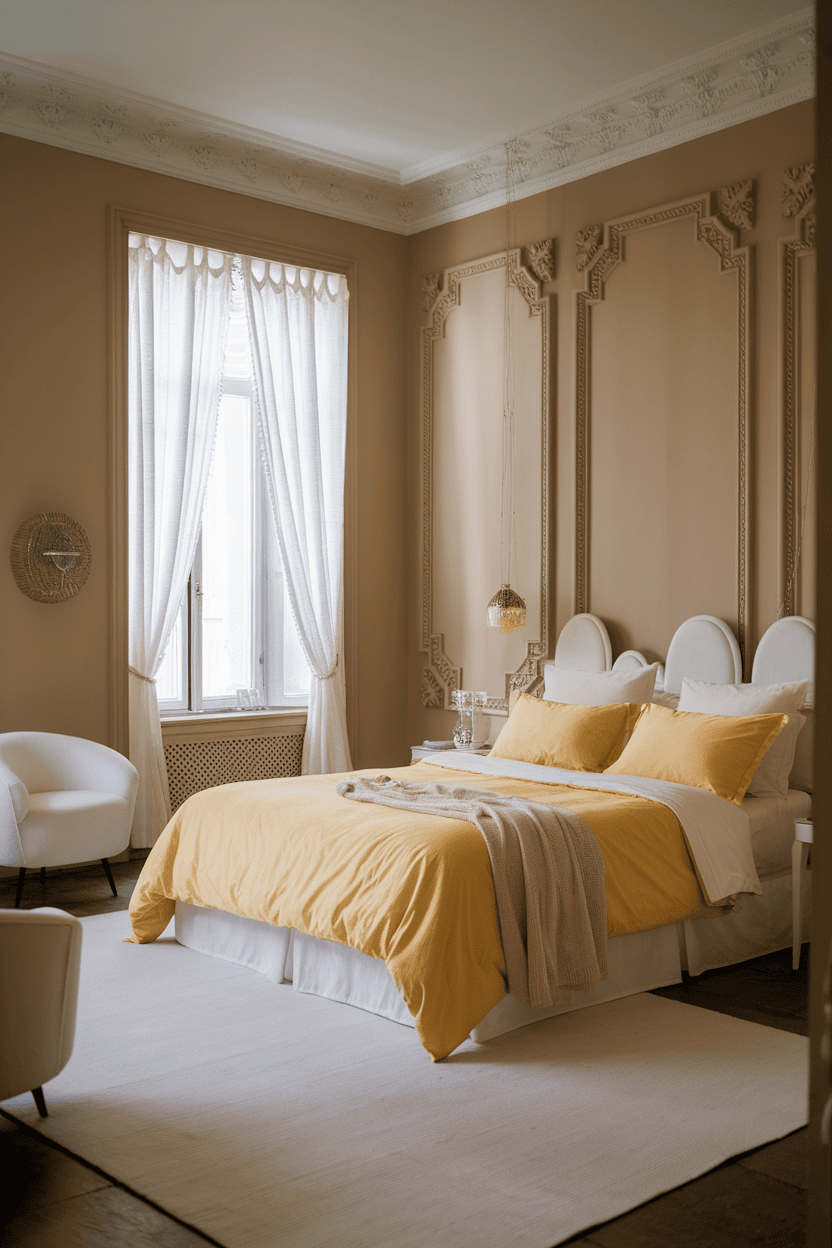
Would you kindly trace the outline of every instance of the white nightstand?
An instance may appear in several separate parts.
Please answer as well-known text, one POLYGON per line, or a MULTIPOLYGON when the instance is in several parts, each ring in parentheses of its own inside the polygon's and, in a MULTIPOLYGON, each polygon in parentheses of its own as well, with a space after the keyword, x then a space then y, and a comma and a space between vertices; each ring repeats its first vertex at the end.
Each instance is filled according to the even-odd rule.
POLYGON ((795 838, 792 848, 792 891, 793 913, 793 969, 798 970, 801 952, 802 936, 803 894, 803 881, 810 848, 813 840, 813 825, 811 819, 795 820, 795 838))
MULTIPOLYGON (((441 755, 447 754, 452 756, 461 752, 454 747, 447 750, 435 749, 421 745, 418 746, 411 746, 411 761, 413 762, 430 758, 439 759, 441 755)), ((485 746, 470 750, 464 752, 482 755, 489 755, 491 748, 490 744, 485 746)))

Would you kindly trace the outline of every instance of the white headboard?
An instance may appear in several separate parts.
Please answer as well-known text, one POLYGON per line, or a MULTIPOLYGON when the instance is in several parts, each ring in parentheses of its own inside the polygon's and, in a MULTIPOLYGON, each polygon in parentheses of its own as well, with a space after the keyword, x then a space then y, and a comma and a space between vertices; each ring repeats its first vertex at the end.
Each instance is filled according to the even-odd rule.
POLYGON ((612 663, 612 647, 606 627, 599 618, 589 613, 582 613, 574 616, 566 623, 559 636, 556 648, 554 662, 556 666, 572 670, 601 672, 610 670, 612 663))
POLYGON ((665 665, 664 690, 670 693, 680 694, 684 677, 715 683, 738 683, 742 681, 742 660, 738 643, 730 627, 723 621, 714 616, 701 615, 692 617, 679 626, 670 642, 665 665))
POLYGON ((649 666, 648 660, 641 652, 634 650, 628 650, 623 652, 617 657, 612 665, 612 670, 617 672, 626 671, 635 671, 645 667, 649 666))
POLYGON ((752 671, 752 684, 769 684, 808 680, 812 682, 807 697, 807 702, 802 711, 807 721, 799 733, 792 772, 789 781, 790 787, 811 792, 813 787, 814 697, 816 629, 814 622, 805 616, 783 617, 770 626, 757 645, 752 671))

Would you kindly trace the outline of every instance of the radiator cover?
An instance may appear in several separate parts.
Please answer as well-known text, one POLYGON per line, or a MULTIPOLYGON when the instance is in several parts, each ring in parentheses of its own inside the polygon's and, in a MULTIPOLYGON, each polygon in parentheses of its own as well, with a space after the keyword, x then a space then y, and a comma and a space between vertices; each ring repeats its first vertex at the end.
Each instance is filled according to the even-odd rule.
POLYGON ((253 780, 300 775, 303 740, 303 732, 298 734, 185 741, 165 743, 164 750, 173 812, 194 793, 223 784, 253 780))

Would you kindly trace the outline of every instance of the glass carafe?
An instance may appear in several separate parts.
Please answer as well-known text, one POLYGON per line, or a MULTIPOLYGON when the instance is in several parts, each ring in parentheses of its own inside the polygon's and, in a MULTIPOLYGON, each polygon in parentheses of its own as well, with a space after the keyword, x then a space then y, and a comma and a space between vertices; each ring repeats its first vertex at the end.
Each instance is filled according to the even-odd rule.
POLYGON ((486 691, 452 690, 452 702, 459 715, 453 730, 454 743, 457 749, 478 749, 486 743, 488 731, 488 719, 483 713, 487 700, 486 691))

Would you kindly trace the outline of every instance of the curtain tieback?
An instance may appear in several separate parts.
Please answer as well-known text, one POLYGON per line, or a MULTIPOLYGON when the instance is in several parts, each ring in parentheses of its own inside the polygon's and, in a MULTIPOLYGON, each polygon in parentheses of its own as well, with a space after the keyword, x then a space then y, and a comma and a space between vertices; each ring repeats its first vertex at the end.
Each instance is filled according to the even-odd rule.
POLYGON ((130 674, 148 683, 157 684, 156 680, 145 675, 132 666, 129 666, 128 670, 130 674))
POLYGON ((330 679, 334 677, 337 671, 339 663, 339 657, 337 654, 334 666, 327 672, 323 676, 319 676, 315 673, 317 679, 322 682, 330 679))

